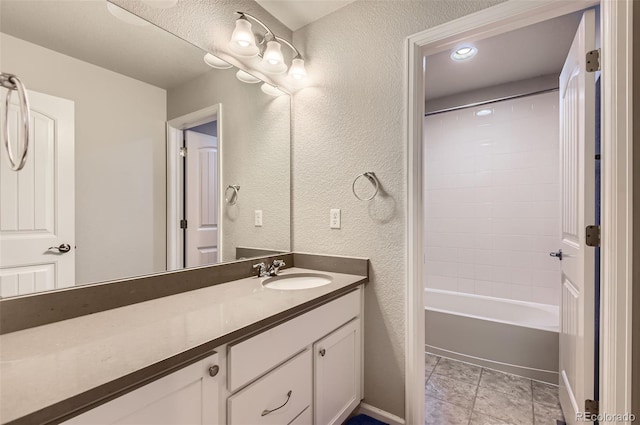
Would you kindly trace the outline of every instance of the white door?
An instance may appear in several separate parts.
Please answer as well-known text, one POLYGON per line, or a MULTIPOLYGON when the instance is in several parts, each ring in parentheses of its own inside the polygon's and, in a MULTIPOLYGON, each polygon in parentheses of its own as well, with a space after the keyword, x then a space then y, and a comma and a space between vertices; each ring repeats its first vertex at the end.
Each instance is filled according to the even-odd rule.
POLYGON ((595 12, 591 10, 584 13, 560 77, 560 128, 562 224, 562 257, 560 345, 560 396, 562 408, 568 424, 576 424, 576 414, 584 411, 585 400, 594 398, 594 248, 585 245, 585 226, 595 224, 595 74, 586 72, 586 52, 595 49, 595 12))
MULTIPOLYGON (((0 297, 20 295, 75 285, 75 245, 74 156, 74 105, 72 101, 28 90, 31 113, 29 153, 25 167, 19 172, 11 171, 6 158, 0 158, 0 297), (67 243, 71 250, 63 253, 54 248, 67 243)), ((9 125, 10 139, 16 143, 19 117, 17 103, 11 103, 9 110, 9 125)), ((18 98, 14 93, 12 100, 18 98)), ((7 154, 3 150, 1 156, 7 154)))
POLYGON ((314 344, 314 413, 316 425, 337 425, 342 424, 361 401, 361 356, 360 319, 355 319, 314 344))
POLYGON ((187 228, 185 238, 186 262, 185 267, 214 264, 218 261, 218 198, 219 194, 218 159, 217 137, 190 131, 185 131, 185 138, 187 150, 186 173, 186 212, 187 228))
POLYGON ((218 366, 218 353, 206 358, 89 411, 63 423, 63 425, 170 425, 214 425, 219 424, 219 389, 221 384, 217 370, 209 368, 218 366))

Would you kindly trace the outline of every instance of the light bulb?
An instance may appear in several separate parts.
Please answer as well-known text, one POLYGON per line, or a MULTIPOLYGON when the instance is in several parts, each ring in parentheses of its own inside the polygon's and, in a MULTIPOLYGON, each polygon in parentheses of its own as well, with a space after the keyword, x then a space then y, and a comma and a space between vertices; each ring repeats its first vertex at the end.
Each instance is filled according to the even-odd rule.
POLYGON ((304 60, 300 58, 296 58, 292 60, 292 64, 289 71, 289 75, 296 80, 301 80, 306 78, 307 74, 304 63, 304 60))
POLYGON ((255 56, 259 53, 259 49, 256 45, 251 23, 245 17, 241 17, 236 20, 236 26, 233 32, 229 46, 233 52, 241 56, 250 57, 255 56))
POLYGON ((204 56, 204 62, 208 65, 214 68, 219 69, 227 69, 232 67, 232 65, 212 54, 208 53, 204 56))
POLYGON ((267 46, 263 54, 263 58, 261 63, 266 72, 277 74, 285 72, 288 66, 284 62, 284 58, 281 51, 281 46, 279 42, 274 40, 270 40, 272 41, 267 42, 267 46))

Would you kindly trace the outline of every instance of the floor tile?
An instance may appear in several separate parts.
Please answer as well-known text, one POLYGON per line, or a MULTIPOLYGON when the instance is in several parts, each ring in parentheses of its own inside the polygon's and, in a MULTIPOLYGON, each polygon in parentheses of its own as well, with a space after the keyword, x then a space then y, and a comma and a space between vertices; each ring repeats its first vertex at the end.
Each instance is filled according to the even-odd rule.
POLYGON ((450 378, 476 385, 478 384, 482 368, 481 367, 445 358, 441 358, 434 370, 435 374, 446 376, 450 378))
POLYGON ((483 368, 479 386, 496 391, 509 394, 515 395, 524 399, 532 400, 532 383, 530 379, 489 369, 483 368))
POLYGON ((425 353, 425 377, 429 377, 433 371, 440 357, 432 354, 430 353, 425 353))
POLYGON ((553 407, 558 405, 559 403, 558 387, 554 385, 549 384, 536 381, 532 381, 533 395, 533 401, 538 403, 553 407))
POLYGON ((533 412, 531 399, 524 398, 508 394, 497 392, 488 388, 483 387, 479 387, 475 403, 473 410, 479 413, 492 416, 505 421, 513 425, 533 425, 533 412))
POLYGON ((470 409, 466 409, 431 397, 427 397, 425 405, 425 425, 468 425, 471 413, 470 409))
POLYGON ((503 420, 486 415, 473 411, 471 418, 470 425, 510 425, 509 423, 503 420))
POLYGON ((534 402, 533 402, 534 410, 535 425, 556 425, 556 421, 559 420, 564 421, 564 417, 560 405, 551 406, 534 402))
POLYGON ((456 380, 443 375, 433 374, 426 384, 426 398, 433 397, 464 408, 471 409, 475 398, 477 387, 476 385, 471 384, 456 380))

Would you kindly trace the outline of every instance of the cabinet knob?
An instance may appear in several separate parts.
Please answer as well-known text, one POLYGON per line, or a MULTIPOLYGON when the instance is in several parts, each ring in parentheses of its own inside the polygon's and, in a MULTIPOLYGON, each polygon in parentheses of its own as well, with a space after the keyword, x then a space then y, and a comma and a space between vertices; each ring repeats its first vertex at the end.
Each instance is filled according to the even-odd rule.
POLYGON ((214 366, 209 367, 208 371, 210 376, 213 377, 215 377, 219 372, 219 367, 218 365, 214 365, 214 366))
POLYGON ((326 351, 323 347, 323 349, 320 349, 319 354, 324 357, 326 353, 326 351))

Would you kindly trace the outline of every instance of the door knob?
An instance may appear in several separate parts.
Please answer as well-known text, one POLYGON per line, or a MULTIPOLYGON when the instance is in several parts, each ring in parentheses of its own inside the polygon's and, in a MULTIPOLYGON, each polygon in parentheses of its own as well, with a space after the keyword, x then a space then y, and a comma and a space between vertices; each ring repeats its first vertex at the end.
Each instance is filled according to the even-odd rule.
POLYGON ((548 254, 552 257, 558 258, 558 260, 562 261, 563 256, 562 249, 559 249, 558 252, 552 252, 548 254))
POLYGON ((326 351, 323 347, 323 349, 319 350, 319 354, 324 357, 326 353, 326 351))
POLYGON ((66 253, 70 251, 71 249, 70 245, 65 243, 63 243, 56 247, 54 246, 48 248, 49 251, 53 250, 57 250, 59 254, 60 253, 66 253))

